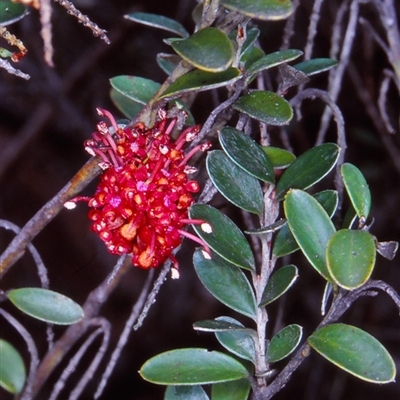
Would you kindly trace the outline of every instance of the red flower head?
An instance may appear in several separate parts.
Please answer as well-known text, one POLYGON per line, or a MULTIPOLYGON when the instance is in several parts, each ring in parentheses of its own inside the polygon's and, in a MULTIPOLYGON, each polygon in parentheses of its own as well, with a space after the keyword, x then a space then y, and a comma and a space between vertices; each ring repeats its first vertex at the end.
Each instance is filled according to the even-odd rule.
POLYGON ((188 175, 197 170, 193 167, 186 164, 193 154, 200 150, 204 151, 210 148, 210 142, 193 148, 186 156, 182 149, 185 143, 192 141, 200 130, 199 124, 188 128, 181 133, 174 143, 170 135, 177 122, 177 118, 168 118, 166 111, 159 109, 158 120, 151 129, 140 123, 132 127, 119 127, 110 112, 98 108, 99 115, 107 116, 113 126, 108 127, 104 120, 97 125, 97 132, 92 133, 93 139, 85 141, 85 148, 92 155, 99 155, 102 160, 100 165, 104 171, 93 198, 74 198, 66 206, 72 206, 76 201, 87 200, 90 208, 89 217, 92 222, 91 228, 105 243, 110 253, 118 255, 132 254, 132 264, 145 269, 158 266, 170 258, 177 270, 177 262, 172 253, 174 249, 180 245, 183 235, 199 242, 199 239, 183 230, 184 226, 189 223, 203 223, 188 219, 188 208, 194 203, 193 194, 199 191, 200 187, 197 181, 188 179, 188 175))

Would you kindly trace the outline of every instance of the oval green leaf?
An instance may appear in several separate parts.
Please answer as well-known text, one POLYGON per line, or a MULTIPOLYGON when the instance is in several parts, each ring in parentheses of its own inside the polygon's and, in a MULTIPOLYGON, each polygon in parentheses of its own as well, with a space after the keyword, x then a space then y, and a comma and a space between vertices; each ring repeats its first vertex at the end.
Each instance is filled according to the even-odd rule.
POLYGON ((333 234, 328 243, 326 253, 327 265, 329 273, 336 284, 348 290, 352 290, 361 286, 370 278, 375 264, 376 252, 374 237, 368 231, 343 229, 333 234))
POLYGON ((231 381, 247 377, 248 373, 245 367, 239 362, 233 358, 222 353, 199 348, 187 348, 169 351, 159 354, 145 362, 139 371, 142 378, 155 384, 170 385, 197 385, 208 384, 231 381))
POLYGON ((221 0, 221 4, 228 9, 240 12, 241 13, 252 18, 262 20, 279 20, 287 18, 293 11, 293 7, 290 0, 221 0))
POLYGON ((162 53, 158 53, 156 59, 157 63, 164 72, 168 75, 170 75, 174 70, 177 66, 181 60, 182 59, 178 56, 174 54, 162 53))
POLYGON ((122 76, 118 76, 110 79, 111 86, 123 95, 127 97, 137 103, 144 105, 148 103, 158 90, 162 86, 158 83, 149 79, 133 76, 128 76, 124 75, 122 76))
POLYGON ((276 187, 276 196, 277 200, 281 200, 287 191, 292 188, 299 189, 306 189, 318 182, 330 172, 337 162, 340 148, 335 143, 326 143, 308 150, 297 158, 287 169, 283 174, 276 187))
POLYGON ((193 324, 193 329, 198 331, 209 332, 217 332, 226 331, 239 330, 243 330, 247 329, 243 325, 236 321, 234 322, 227 322, 223 320, 219 320, 215 319, 216 320, 206 320, 198 321, 193 324))
POLYGON ((196 224, 192 226, 196 232, 205 243, 220 256, 229 262, 244 269, 255 270, 255 261, 249 244, 240 229, 226 216, 216 209, 208 205, 200 204, 196 204, 190 207, 189 214, 190 218, 205 221, 211 226, 211 232, 204 231, 202 227, 196 224))
POLYGON ((247 400, 250 392, 250 381, 247 379, 242 379, 234 381, 225 383, 213 384, 211 391, 211 396, 212 400, 227 400, 225 399, 234 400, 247 400))
POLYGON ((244 113, 255 119, 268 124, 278 126, 288 124, 293 116, 293 111, 289 103, 283 98, 275 93, 267 91, 254 91, 239 98, 232 106, 239 111, 244 113))
MULTIPOLYGON (((222 346, 229 351, 239 357, 250 361, 254 364, 256 361, 256 353, 254 340, 252 336, 257 334, 254 330, 251 334, 248 330, 235 330, 233 331, 215 332, 216 337, 222 346)), ((239 322, 232 318, 228 317, 218 317, 217 320, 229 322, 242 325, 239 322)))
POLYGON ((348 194, 352 204, 359 218, 363 217, 367 218, 370 212, 371 204, 371 194, 367 183, 363 175, 359 169, 350 163, 346 163, 341 166, 341 172, 346 190, 348 194))
POLYGON ((15 306, 26 314, 43 321, 50 323, 62 325, 69 325, 79 322, 84 316, 83 309, 75 302, 69 298, 59 293, 50 290, 38 288, 22 288, 8 291, 6 294, 9 299, 15 306))
POLYGON ((327 213, 316 199, 304 191, 293 189, 288 192, 285 199, 284 204, 285 215, 292 233, 303 253, 313 267, 327 280, 333 282, 326 264, 326 250, 328 242, 331 237, 335 232, 335 228, 327 213))
POLYGON ((327 58, 316 58, 318 59, 313 59, 302 62, 295 65, 293 67, 302 72, 303 72, 309 76, 329 70, 339 63, 335 60, 327 58))
POLYGON ((221 150, 215 150, 207 152, 206 165, 208 173, 214 185, 225 198, 238 207, 247 211, 260 215, 263 210, 263 196, 261 186, 257 179, 250 175, 236 164, 221 150))
POLYGON ((241 75, 241 73, 239 69, 231 67, 224 71, 216 73, 198 70, 192 71, 180 77, 169 86, 162 94, 159 98, 162 99, 170 99, 178 97, 191 92, 199 92, 213 89, 231 84, 239 79, 241 75))
POLYGON ((302 337, 303 330, 301 326, 296 324, 292 324, 287 326, 277 333, 271 340, 268 347, 267 352, 267 358, 269 362, 276 362, 286 357, 292 353, 298 345, 302 337))
POLYGON ((193 386, 168 386, 164 396, 164 400, 209 400, 208 396, 202 387, 198 385, 193 386))
POLYGON ((287 168, 296 158, 292 153, 288 151, 283 149, 270 146, 264 146, 266 147, 262 147, 263 151, 265 152, 272 164, 275 170, 276 169, 280 169, 287 168))
POLYGON ((229 127, 225 127, 219 134, 219 140, 223 149, 233 162, 249 174, 260 180, 273 184, 275 180, 273 167, 271 162, 268 157, 262 149, 256 142, 239 130, 229 127))
MULTIPOLYGON (((278 233, 275 240, 273 248, 273 254, 277 257, 282 257, 286 255, 290 254, 296 251, 299 247, 292 234, 288 225, 286 223, 278 233)), ((332 190, 326 190, 317 193, 313 196, 321 205, 331 218, 335 212, 338 204, 338 195, 336 191, 332 190)))
POLYGON ((380 342, 368 333, 356 327, 338 323, 325 326, 319 329, 308 338, 308 343, 319 353, 328 360, 340 368, 361 379, 370 382, 379 384, 393 382, 395 378, 396 372, 394 361, 388 352, 380 342))
POLYGON ((183 26, 178 22, 170 18, 160 15, 148 13, 140 12, 124 15, 126 19, 156 28, 163 29, 167 31, 175 33, 184 38, 188 37, 190 35, 183 26))
POLYGON ((278 298, 282 295, 293 285, 296 280, 298 276, 298 271, 296 266, 292 265, 287 265, 274 272, 268 281, 263 293, 261 301, 259 305, 261 307, 266 305, 272 302, 278 298))
POLYGON ((0 364, 0 387, 13 394, 16 394, 22 391, 26 378, 26 371, 24 363, 22 358, 18 351, 8 342, 4 340, 0 339, 0 355, 1 359, 0 364))
POLYGON ((217 299, 230 308, 240 313, 253 319, 256 318, 257 309, 256 302, 253 290, 248 280, 243 272, 238 268, 219 257, 214 253, 211 259, 205 258, 202 251, 198 248, 193 255, 193 263, 197 274, 204 287, 217 299))
POLYGON ((285 50, 279 51, 266 55, 252 64, 246 72, 246 76, 247 76, 249 80, 253 76, 264 70, 277 66, 283 63, 286 63, 300 57, 303 53, 302 51, 295 49, 287 49, 285 50))
POLYGON ((186 39, 172 42, 171 45, 178 55, 197 68, 209 72, 218 72, 226 70, 232 63, 234 58, 234 49, 231 41, 225 33, 218 29, 213 27, 208 27, 198 31, 186 39))
POLYGON ((115 106, 129 119, 134 119, 139 113, 143 107, 143 104, 135 101, 116 90, 113 87, 110 92, 110 97, 115 106))
POLYGON ((4 1, 0 1, 0 25, 5 26, 16 22, 24 17, 27 13, 27 7, 20 3, 12 1, 6 1, 2 0, 4 1))

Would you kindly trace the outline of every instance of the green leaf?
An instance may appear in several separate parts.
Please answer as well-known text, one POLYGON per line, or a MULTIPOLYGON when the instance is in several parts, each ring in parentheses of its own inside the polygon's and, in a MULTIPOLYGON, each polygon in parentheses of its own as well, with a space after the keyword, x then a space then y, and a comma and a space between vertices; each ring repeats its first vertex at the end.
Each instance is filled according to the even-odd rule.
MULTIPOLYGON (((254 44, 258 38, 260 34, 260 30, 257 28, 250 28, 246 33, 246 39, 241 49, 241 53, 242 55, 251 49, 254 44)), ((238 30, 234 30, 235 34, 236 35, 238 30)), ((234 39, 237 37, 235 35, 234 39)))
POLYGON ((158 53, 156 59, 157 63, 164 72, 168 75, 170 75, 174 70, 181 60, 182 59, 178 56, 174 54, 162 53, 158 53))
POLYGON ((302 51, 294 49, 288 49, 279 51, 266 55, 251 65, 246 72, 246 77, 250 78, 255 75, 262 71, 279 65, 283 63, 286 63, 300 57, 303 53, 302 51))
MULTIPOLYGON (((256 331, 251 331, 249 329, 245 330, 221 331, 215 333, 217 339, 223 347, 232 353, 239 357, 250 361, 255 365, 256 359, 256 353, 254 340, 253 335, 257 335, 256 331)), ((228 317, 218 317, 217 320, 229 322, 242 325, 239 322, 232 318, 228 317)))
POLYGON ((379 384, 393 382, 396 374, 396 368, 393 360, 388 352, 379 341, 365 331, 353 326, 338 323, 325 326, 319 329, 308 338, 308 343, 319 353, 328 360, 340 368, 361 379, 370 382, 379 384))
POLYGON ((221 150, 215 150, 207 152, 206 165, 208 173, 214 185, 223 196, 238 207, 250 212, 260 215, 263 210, 263 196, 261 186, 257 179, 250 175, 236 164, 221 150))
POLYGON ((69 298, 59 293, 50 290, 38 288, 22 288, 8 291, 6 294, 10 301, 19 309, 26 314, 43 321, 50 323, 62 325, 69 325, 79 322, 84 316, 83 309, 75 302, 69 298))
POLYGON ((329 70, 339 63, 335 60, 327 58, 316 58, 299 63, 293 66, 293 67, 302 72, 303 72, 309 76, 329 70))
POLYGON ((13 53, 8 50, 4 48, 0 47, 0 57, 3 58, 11 58, 13 55, 13 53))
POLYGON ((265 55, 265 54, 258 46, 254 45, 253 45, 243 54, 240 60, 244 67, 245 72, 249 67, 253 64, 265 55))
POLYGON ((175 80, 162 94, 158 99, 169 99, 178 97, 191 92, 197 92, 209 90, 228 85, 236 81, 241 77, 241 73, 239 69, 231 67, 225 71, 217 73, 198 70, 191 71, 175 80))
POLYGON ((282 229, 283 226, 287 225, 287 223, 286 219, 281 219, 269 225, 258 228, 245 230, 247 231, 244 232, 249 234, 256 235, 263 235, 267 233, 270 233, 275 232, 281 229, 282 229))
POLYGON ((285 293, 294 283, 298 277, 298 271, 296 266, 292 265, 288 265, 281 268, 274 272, 268 281, 263 293, 261 301, 259 305, 261 307, 271 303, 285 293))
POLYGON ((335 232, 335 228, 327 213, 315 198, 303 191, 295 189, 291 189, 287 194, 284 203, 285 214, 291 231, 303 253, 314 268, 327 280, 332 283, 332 279, 326 265, 326 250, 328 242, 331 237, 335 232))
POLYGON ((223 149, 233 162, 248 173, 256 178, 266 182, 273 183, 275 180, 273 167, 271 162, 260 146, 253 140, 242 132, 230 127, 225 127, 219 134, 219 140, 223 149))
POLYGON ((206 244, 220 256, 229 262, 244 269, 255 270, 255 261, 249 244, 240 229, 226 216, 211 206, 202 204, 196 204, 190 207, 189 214, 190 218, 193 219, 206 221, 211 227, 211 232, 203 231, 204 227, 197 225, 193 225, 194 230, 206 244))
POLYGON ((296 158, 292 153, 288 151, 283 149, 270 146, 266 146, 262 147, 262 148, 264 152, 265 152, 272 163, 275 170, 276 169, 280 169, 287 168, 296 158))
POLYGON ((243 330, 247 329, 241 324, 236 321, 234 322, 227 322, 223 320, 219 320, 215 319, 216 320, 206 320, 198 321, 193 324, 193 329, 198 331, 209 332, 229 331, 236 330, 243 330))
MULTIPOLYGON (((288 225, 284 225, 278 233, 274 243, 273 250, 273 254, 277 257, 282 257, 286 255, 290 254, 296 251, 299 247, 292 234, 288 225)), ((313 197, 320 203, 331 219, 335 212, 338 204, 338 195, 336 191, 332 190, 325 190, 315 194, 313 197)))
POLYGON ((121 94, 137 103, 142 105, 146 105, 159 89, 161 85, 158 83, 148 79, 140 77, 122 75, 110 79, 111 86, 121 94))
POLYGON ((279 20, 287 18, 293 11, 293 7, 290 0, 221 0, 221 4, 229 10, 237 11, 252 18, 262 20, 279 20))
POLYGON ((371 194, 367 183, 363 175, 359 169, 350 163, 346 163, 341 166, 341 172, 346 190, 348 194, 352 204, 359 218, 363 217, 367 218, 370 212, 371 204, 371 194))
POLYGON ((244 113, 255 119, 268 124, 278 126, 288 124, 293 116, 293 111, 289 103, 283 98, 275 93, 267 91, 254 91, 239 98, 232 106, 239 111, 244 113))
POLYGON ((212 27, 208 27, 198 31, 186 39, 172 42, 171 45, 178 55, 197 68, 209 72, 218 72, 226 70, 232 63, 234 58, 234 49, 230 40, 226 34, 217 28, 212 27))
POLYGON ((201 386, 195 385, 197 386, 168 386, 165 393, 164 400, 209 400, 209 398, 204 390, 201 386))
POLYGON ((306 189, 318 182, 329 173, 336 164, 339 154, 339 147, 333 143, 326 143, 310 149, 298 157, 287 169, 283 174, 276 187, 276 196, 277 200, 281 200, 290 188, 302 189, 306 189))
POLYGON ((4 340, 0 339, 0 354, 1 358, 0 365, 0 387, 13 394, 20 393, 25 383, 26 377, 26 371, 24 363, 22 358, 18 351, 8 342, 4 340))
POLYGON ((188 37, 190 35, 183 26, 178 22, 174 20, 161 15, 154 14, 141 12, 135 12, 137 13, 132 13, 124 16, 126 19, 156 28, 163 29, 167 31, 175 33, 184 38, 188 37))
POLYGON ((222 259, 215 254, 213 254, 211 259, 205 258, 203 252, 198 249, 193 256, 193 263, 197 274, 200 280, 207 290, 216 298, 224 304, 237 312, 254 319, 256 318, 257 309, 256 302, 253 290, 248 280, 243 272, 238 268, 222 259))
POLYGON ((277 333, 271 340, 267 349, 267 358, 269 362, 276 362, 286 357, 293 352, 298 345, 302 337, 302 327, 296 324, 292 324, 287 326, 277 333))
POLYGON ((130 119, 134 119, 139 113, 143 107, 143 103, 139 103, 124 95, 118 91, 112 88, 110 92, 110 97, 114 104, 126 117, 130 119))
POLYGON ((5 26, 16 22, 24 17, 27 13, 27 8, 23 4, 12 1, 0 1, 0 25, 5 26))
POLYGON ((157 355, 146 361, 139 371, 142 378, 153 383, 165 385, 197 385, 231 381, 247 377, 248 373, 245 367, 239 362, 233 358, 222 353, 199 348, 187 348, 169 351, 157 355))
POLYGON ((233 381, 232 382, 213 384, 211 391, 212 400, 227 400, 225 399, 234 400, 247 400, 250 392, 250 383, 248 379, 243 379, 239 380, 233 381))
POLYGON ((336 284, 348 290, 352 290, 361 286, 370 278, 375 264, 376 252, 374 237, 368 231, 343 229, 333 234, 328 243, 326 251, 327 265, 330 275, 336 284))

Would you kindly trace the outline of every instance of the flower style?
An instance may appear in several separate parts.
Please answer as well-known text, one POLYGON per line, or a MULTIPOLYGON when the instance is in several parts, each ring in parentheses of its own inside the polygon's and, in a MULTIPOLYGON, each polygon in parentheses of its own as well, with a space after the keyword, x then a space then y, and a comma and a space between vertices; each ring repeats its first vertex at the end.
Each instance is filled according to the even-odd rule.
POLYGON ((74 205, 78 200, 87 200, 90 208, 89 217, 92 222, 91 229, 104 241, 109 252, 117 255, 132 254, 132 265, 145 269, 158 266, 170 258, 173 262, 174 269, 178 270, 178 263, 172 253, 174 249, 180 245, 183 235, 200 243, 208 251, 207 246, 197 237, 183 230, 186 224, 205 222, 188 219, 188 209, 194 202, 193 194, 201 190, 198 181, 188 179, 188 175, 196 171, 194 167, 187 165, 188 160, 199 150, 204 151, 210 148, 210 142, 194 147, 186 156, 182 149, 186 142, 193 141, 200 129, 199 125, 188 128, 181 133, 175 142, 171 139, 171 133, 177 122, 177 117, 168 118, 166 110, 158 110, 158 119, 153 128, 146 127, 142 122, 133 126, 119 127, 114 118, 107 110, 97 109, 99 114, 108 118, 112 124, 109 128, 103 120, 97 126, 97 132, 92 133, 93 139, 85 141, 85 149, 92 155, 98 155, 101 159, 100 166, 104 171, 93 198, 79 197, 71 200, 66 206, 74 205))

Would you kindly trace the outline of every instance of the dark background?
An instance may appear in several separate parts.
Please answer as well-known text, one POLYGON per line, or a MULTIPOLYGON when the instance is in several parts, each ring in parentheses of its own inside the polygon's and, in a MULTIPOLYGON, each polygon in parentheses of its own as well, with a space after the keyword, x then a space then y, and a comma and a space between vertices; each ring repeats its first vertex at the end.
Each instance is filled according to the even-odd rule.
MULTIPOLYGON (((100 106, 120 115, 109 99, 110 77, 124 74, 141 76, 162 82, 166 77, 156 64, 155 57, 159 51, 168 52, 170 48, 161 41, 170 34, 124 20, 123 15, 129 12, 144 11, 165 15, 180 20, 190 32, 193 27, 190 16, 195 1, 138 1, 80 0, 73 3, 101 27, 108 30, 112 43, 108 46, 94 36, 54 2, 53 9, 54 70, 43 62, 39 15, 34 10, 20 22, 9 28, 22 39, 29 51, 17 67, 32 76, 28 82, 0 70, 0 218, 9 220, 21 227, 68 182, 88 158, 81 143, 90 136, 98 120, 95 108, 100 106)), ((106 389, 102 399, 141 400, 162 398, 163 388, 142 381, 137 372, 145 360, 162 351, 189 346, 222 350, 212 334, 196 334, 191 327, 194 321, 230 314, 246 324, 250 322, 222 306, 202 287, 191 265, 192 247, 185 245, 180 254, 181 278, 177 281, 167 280, 142 328, 132 334, 106 389)), ((397 132, 391 137, 383 130, 377 129, 359 98, 354 80, 346 75, 338 103, 345 116, 348 145, 346 160, 355 163, 365 174, 372 190, 374 224, 371 231, 380 240, 400 240, 400 219, 398 213, 400 201, 399 179, 400 175, 381 140, 383 134, 400 158, 398 115, 399 105, 398 94, 391 88, 389 102, 397 132)), ((109 273, 116 260, 106 252, 98 238, 90 232, 86 206, 82 205, 73 211, 63 211, 33 240, 49 271, 51 289, 61 292, 82 304, 90 291, 97 287, 109 273)), ((313 353, 294 374, 293 378, 276 399, 387 399, 400 398, 399 383, 380 386, 360 381, 334 367, 319 356, 313 353)), ((284 317, 278 324, 297 323, 304 326, 305 334, 310 334, 320 319, 319 306, 324 284, 300 256, 296 255, 292 262, 299 266, 300 278, 291 291, 269 310, 271 322, 268 332, 270 338, 280 311, 284 306, 284 317)), ((342 320, 364 329, 379 339, 389 349, 400 369, 400 321, 395 305, 382 293, 376 298, 360 299, 342 320)), ((112 348, 116 342, 133 305, 141 290, 147 272, 132 268, 101 311, 113 324, 112 348)), ((389 67, 385 56, 359 27, 352 55, 352 64, 363 78, 363 87, 376 101, 383 69, 389 67)), ((297 155, 313 145, 322 109, 321 103, 308 101, 303 108, 303 120, 290 126, 290 139, 297 155)), ((31 257, 27 255, 19 261, 3 279, 1 289, 39 285, 31 257)), ((323 6, 314 57, 328 57, 333 18, 338 1, 323 6)), ((400 291, 400 269, 398 256, 390 263, 379 256, 373 278, 385 280, 400 291)), ((259 23, 263 48, 266 53, 278 50, 284 24, 280 22, 259 23)), ((291 48, 304 48, 312 1, 302 1, 297 14, 296 29, 291 48)), ((14 312, 25 326, 36 335, 42 356, 46 349, 43 324, 14 312)), ((202 94, 196 102, 193 111, 198 123, 203 122, 211 110, 209 94, 202 94)), ((16 347, 23 349, 25 345, 2 319, 0 325, 1 336, 12 340, 16 347)), ((363 14, 381 32, 381 28, 372 8, 364 7, 363 14)), ((326 74, 311 80, 310 87, 326 87, 326 74)), ((89 399, 101 377, 97 374, 82 398, 89 399)), ((14 235, 1 230, 1 251, 14 235)), ((95 188, 93 183, 83 192, 89 196, 95 188)), ((60 367, 52 377, 53 384, 65 365, 60 367)), ((83 362, 75 375, 82 374, 86 370, 83 362)), ((0 399, 11 398, 0 388, 0 399)), ((335 140, 333 125, 327 139, 335 140)), ((42 400, 48 396, 48 388, 43 391, 42 400)), ((56 328, 57 336, 63 329, 56 328)))

